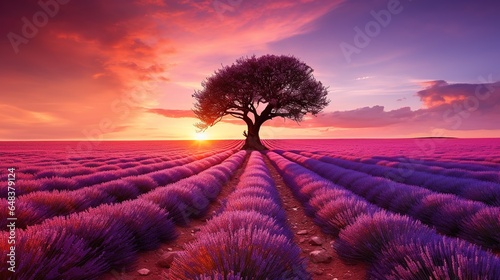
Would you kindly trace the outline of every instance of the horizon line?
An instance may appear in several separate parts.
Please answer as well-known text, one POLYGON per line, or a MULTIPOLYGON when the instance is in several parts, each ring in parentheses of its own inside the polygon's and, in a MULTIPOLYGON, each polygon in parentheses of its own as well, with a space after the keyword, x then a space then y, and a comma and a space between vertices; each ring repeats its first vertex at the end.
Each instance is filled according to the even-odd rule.
MULTIPOLYGON (((217 141, 228 141, 226 140, 244 141, 244 138, 227 138, 225 139, 206 139, 202 140, 194 139, 110 139, 100 140, 78 139, 0 139, 0 142, 78 142, 82 141, 89 142, 130 142, 153 141, 194 141, 198 142, 217 141)), ((264 138, 260 140, 392 140, 415 139, 482 139, 500 139, 500 137, 427 137, 388 137, 384 138, 370 137, 342 138, 278 138, 268 139, 264 138)))

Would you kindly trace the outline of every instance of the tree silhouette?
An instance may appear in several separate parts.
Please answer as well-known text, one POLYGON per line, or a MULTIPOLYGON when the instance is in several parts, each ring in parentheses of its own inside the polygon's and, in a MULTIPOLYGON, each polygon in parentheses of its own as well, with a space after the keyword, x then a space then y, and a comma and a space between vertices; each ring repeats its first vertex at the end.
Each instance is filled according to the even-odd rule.
POLYGON ((298 122, 302 121, 304 116, 308 113, 315 115, 330 103, 327 97, 328 89, 313 77, 313 69, 293 56, 264 55, 260 57, 253 56, 239 59, 230 66, 224 66, 202 82, 203 89, 195 91, 193 96, 196 100, 193 111, 201 122, 194 124, 199 130, 203 131, 219 122, 223 117, 228 115, 243 120, 247 125, 247 130, 242 134, 247 138, 243 149, 263 150, 267 149, 260 141, 259 131, 263 123, 276 117, 288 118, 298 122))

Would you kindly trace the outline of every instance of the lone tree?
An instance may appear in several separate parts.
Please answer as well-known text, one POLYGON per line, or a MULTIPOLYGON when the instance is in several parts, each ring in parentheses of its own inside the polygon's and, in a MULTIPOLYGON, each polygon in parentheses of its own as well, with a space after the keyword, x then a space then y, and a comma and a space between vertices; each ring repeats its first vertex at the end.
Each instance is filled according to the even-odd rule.
POLYGON ((315 115, 330 103, 327 97, 328 89, 313 77, 313 69, 295 57, 289 56, 264 55, 260 57, 240 58, 230 66, 224 66, 202 82, 203 90, 198 90, 192 95, 196 100, 193 111, 201 122, 195 124, 199 131, 203 131, 219 122, 223 117, 228 115, 243 120, 247 125, 247 130, 242 133, 247 138, 242 149, 259 150, 267 150, 260 140, 259 132, 263 123, 276 117, 288 118, 298 122, 302 121, 304 116, 308 113, 315 115))

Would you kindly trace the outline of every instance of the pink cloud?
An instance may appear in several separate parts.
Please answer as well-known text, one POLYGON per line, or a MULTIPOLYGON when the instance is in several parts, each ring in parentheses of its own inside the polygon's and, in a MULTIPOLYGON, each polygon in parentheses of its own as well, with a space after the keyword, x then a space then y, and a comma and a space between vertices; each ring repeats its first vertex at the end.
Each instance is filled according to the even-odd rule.
MULTIPOLYGON (((19 45, 20 52, 16 55, 6 35, 0 40, 0 81, 2 94, 0 118, 0 139, 71 139, 84 137, 86 131, 95 131, 104 120, 113 123, 112 133, 119 131, 134 138, 138 127, 148 114, 162 115, 171 118, 194 118, 189 108, 193 102, 191 94, 203 79, 222 64, 230 63, 242 55, 267 52, 270 43, 309 32, 314 29, 316 20, 338 6, 342 1, 233 1, 235 5, 227 10, 217 10, 211 0, 170 2, 157 0, 109 1, 90 0, 86 1, 72 1, 60 7, 60 11, 48 21, 28 43, 19 45), (144 108, 175 108, 175 110, 157 109, 144 110, 144 108)), ((407 107, 389 111, 382 105, 342 111, 326 112, 315 118, 309 118, 299 125, 279 119, 267 123, 272 127, 327 129, 336 128, 416 130, 428 127, 440 127, 459 130, 488 130, 499 129, 500 110, 499 83, 469 84, 448 84, 445 80, 422 82, 424 89, 416 93, 426 108, 414 111, 407 107)), ((22 33, 23 17, 30 19, 40 8, 36 1, 6 1, 0 12, 0 34, 22 33)), ((240 124, 239 120, 224 118, 223 123, 240 124)), ((145 126, 154 128, 156 124, 148 122, 145 126)), ((160 129, 153 135, 162 135, 160 129)))
POLYGON ((377 127, 381 127, 409 120, 413 117, 413 113, 409 107, 404 107, 396 110, 386 111, 384 110, 384 106, 375 106, 371 107, 365 107, 353 110, 345 111, 336 111, 334 112, 321 114, 318 118, 312 118, 308 121, 314 126, 323 127, 329 126, 343 128, 354 128, 377 127))
POLYGON ((383 106, 364 107, 354 110, 325 113, 315 118, 308 120, 308 125, 314 127, 366 128, 373 127, 390 127, 410 128, 416 131, 429 128, 437 128, 453 130, 495 130, 500 129, 500 87, 500 82, 477 84, 450 84, 440 80, 426 83, 427 88, 416 93, 427 108, 412 111, 408 106, 395 110, 385 111, 383 106))
POLYGON ((196 118, 195 114, 190 110, 180 110, 166 109, 162 109, 156 108, 158 109, 148 109, 147 112, 154 113, 169 118, 196 118))
MULTIPOLYGON (((27 44, 20 44, 17 56, 5 35, 0 43, 0 80, 2 95, 1 106, 9 106, 22 113, 16 117, 17 129, 0 129, 0 139, 30 139, 35 136, 44 138, 82 138, 84 129, 95 129, 104 120, 112 122, 114 127, 129 127, 132 138, 135 130, 129 125, 148 113, 141 109, 163 106, 186 108, 185 104, 192 104, 191 93, 204 77, 221 63, 221 56, 235 58, 249 51, 262 50, 271 42, 306 32, 312 28, 312 23, 337 5, 339 1, 326 3, 319 1, 296 3, 288 1, 244 1, 219 17, 221 13, 214 8, 213 1, 184 1, 172 2, 152 0, 128 1, 111 0, 107 1, 90 0, 86 1, 72 1, 59 7, 59 11, 42 27, 38 28, 37 33, 27 44), (49 116, 55 122, 33 125, 34 116, 49 116), (189 94, 178 92, 179 87, 188 88, 189 94)), ((7 1, 0 11, 2 22, 0 34, 12 32, 22 35, 23 17, 30 18, 41 9, 35 0, 31 2, 7 1)), ((5 118, 0 121, 1 127, 10 127, 5 118)), ((177 116, 182 112, 168 113, 177 116)))
MULTIPOLYGON (((441 129, 461 131, 467 131, 496 130, 500 129, 500 82, 480 84, 449 84, 443 81, 429 83, 427 88, 417 93, 425 104, 429 104, 429 100, 433 100, 434 105, 423 109, 413 110, 409 107, 403 107, 398 109, 385 111, 384 106, 365 107, 352 110, 328 112, 323 112, 316 117, 310 116, 299 124, 278 118, 267 122, 264 126, 308 129, 317 128, 328 134, 330 129, 358 129, 362 131, 380 132, 380 128, 387 129, 393 134, 398 133, 412 134, 435 129, 441 129), (446 96, 441 103, 437 104, 436 100, 443 96, 446 96)), ((192 111, 183 111, 167 110, 166 116, 175 117, 184 117, 192 111)), ((221 122, 236 124, 243 124, 240 120, 226 117, 221 122)))
POLYGON ((453 104, 459 102, 467 102, 468 99, 476 99, 479 101, 489 99, 488 103, 483 104, 482 108, 483 110, 490 105, 498 104, 499 97, 497 90, 500 85, 500 82, 495 83, 473 84, 448 84, 447 82, 440 80, 435 81, 424 82, 427 87, 417 93, 423 103, 429 108, 447 104, 453 104))

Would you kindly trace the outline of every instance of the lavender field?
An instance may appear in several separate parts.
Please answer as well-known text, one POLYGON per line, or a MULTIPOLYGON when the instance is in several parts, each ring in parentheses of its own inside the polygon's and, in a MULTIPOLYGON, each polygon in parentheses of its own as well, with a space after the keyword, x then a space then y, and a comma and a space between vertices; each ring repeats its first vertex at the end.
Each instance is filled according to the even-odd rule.
MULTIPOLYGON (((500 139, 399 139, 391 140, 263 140, 269 151, 240 151, 244 141, 171 141, 101 142, 84 151, 75 151, 77 142, 0 142, 1 172, 1 279, 104 279, 112 271, 135 269, 134 264, 144 252, 152 251, 179 238, 179 230, 196 221, 204 222, 194 241, 186 243, 169 267, 153 279, 332 279, 311 272, 311 261, 300 254, 302 250, 278 189, 277 175, 308 218, 333 240, 331 248, 344 265, 361 265, 366 268, 362 273, 364 279, 500 279, 500 139), (219 203, 213 214, 208 212, 219 203)), ((325 265, 333 267, 340 264, 332 262, 325 265)))

